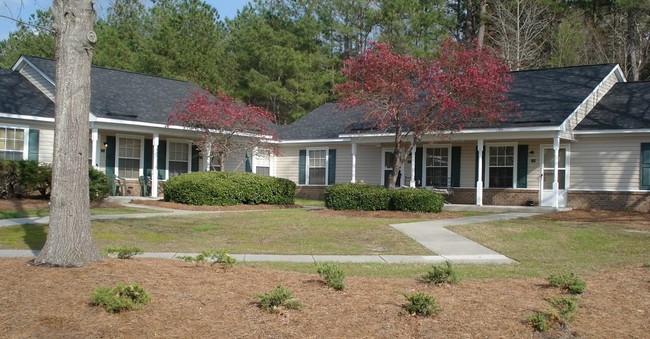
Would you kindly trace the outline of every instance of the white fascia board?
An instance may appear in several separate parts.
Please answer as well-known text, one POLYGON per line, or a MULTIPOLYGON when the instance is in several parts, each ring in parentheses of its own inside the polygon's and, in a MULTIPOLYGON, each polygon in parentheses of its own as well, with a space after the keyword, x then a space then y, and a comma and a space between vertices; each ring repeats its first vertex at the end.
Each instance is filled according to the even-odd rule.
POLYGON ((586 130, 574 131, 574 134, 579 135, 606 135, 617 134, 650 134, 650 129, 625 129, 623 130, 586 130))
POLYGON ((294 140, 280 140, 279 143, 282 144, 302 144, 333 143, 342 143, 349 142, 352 140, 348 138, 342 138, 340 139, 316 139, 294 140))
MULTIPOLYGON (((534 132, 553 132, 562 130, 560 126, 546 126, 544 127, 533 127, 511 128, 505 128, 499 129, 495 128, 481 129, 469 129, 451 132, 447 131, 438 134, 442 135, 465 134, 482 134, 505 133, 534 132)), ((392 133, 377 133, 373 134, 342 134, 338 137, 345 138, 354 138, 377 137, 392 137, 396 134, 392 133)), ((436 135, 436 133, 430 133, 425 136, 432 135, 436 135)))
POLYGON ((38 117, 26 115, 22 115, 5 113, 0 113, 0 118, 6 118, 24 120, 30 121, 49 122, 54 122, 54 118, 38 117))
MULTIPOLYGON (((124 120, 105 118, 96 118, 94 121, 98 123, 115 124, 125 126, 130 126, 152 128, 157 128, 170 130, 179 130, 191 132, 202 132, 201 130, 183 127, 183 126, 161 124, 157 123, 139 122, 124 120)), ((251 133, 243 133, 239 132, 234 134, 235 136, 248 137, 259 137, 265 139, 272 139, 273 137, 269 135, 259 135, 251 133)), ((219 133, 219 131, 212 131, 216 133, 219 133)))

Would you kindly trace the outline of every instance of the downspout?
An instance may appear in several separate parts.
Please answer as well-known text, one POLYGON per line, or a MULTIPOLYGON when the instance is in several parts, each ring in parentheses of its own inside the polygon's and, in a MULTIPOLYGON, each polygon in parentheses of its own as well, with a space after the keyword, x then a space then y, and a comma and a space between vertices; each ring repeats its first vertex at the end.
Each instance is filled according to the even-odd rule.
POLYGON ((158 157, 159 135, 154 133, 152 143, 153 144, 152 151, 152 155, 153 159, 152 160, 151 186, 151 195, 154 199, 158 197, 158 157))
POLYGON ((560 138, 559 134, 553 139, 554 159, 554 168, 553 191, 553 208, 558 210, 559 206, 559 184, 558 180, 559 172, 559 156, 560 142, 560 138))

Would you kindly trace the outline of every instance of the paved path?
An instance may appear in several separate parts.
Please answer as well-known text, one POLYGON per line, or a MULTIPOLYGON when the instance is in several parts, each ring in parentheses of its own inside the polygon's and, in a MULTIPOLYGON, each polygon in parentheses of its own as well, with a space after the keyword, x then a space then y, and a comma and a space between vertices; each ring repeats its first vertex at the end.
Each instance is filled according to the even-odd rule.
MULTIPOLYGON (((517 262, 509 258, 453 232, 446 229, 447 226, 468 224, 527 217, 538 214, 534 213, 517 212, 517 213, 490 214, 479 216, 451 219, 422 221, 418 222, 390 225, 395 229, 405 234, 438 255, 420 255, 278 255, 252 254, 232 254, 238 261, 249 262, 322 262, 379 263, 438 263, 449 261, 456 263, 491 264, 511 264, 517 262)), ((130 214, 96 215, 90 218, 94 220, 101 220, 125 218, 144 218, 162 216, 212 213, 216 214, 229 212, 205 212, 163 209, 155 207, 165 212, 130 214)), ((13 225, 28 224, 45 224, 49 223, 49 217, 38 217, 34 218, 0 219, 0 227, 13 225)), ((0 250, 0 257, 30 257, 38 254, 38 250, 0 250)), ((159 253, 147 252, 138 257, 163 258, 173 258, 177 256, 196 255, 196 253, 175 253, 171 252, 159 253)), ((140 207, 145 205, 136 205, 140 207)))

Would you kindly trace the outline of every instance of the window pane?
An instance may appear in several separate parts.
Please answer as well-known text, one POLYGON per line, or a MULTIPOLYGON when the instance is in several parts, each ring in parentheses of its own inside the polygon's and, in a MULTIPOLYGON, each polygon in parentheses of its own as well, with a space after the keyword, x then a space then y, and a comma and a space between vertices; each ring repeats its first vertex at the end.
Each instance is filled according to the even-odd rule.
POLYGON ((392 152, 385 152, 385 160, 384 167, 387 168, 392 168, 393 159, 394 157, 394 153, 392 152))
POLYGON ((256 172, 257 174, 269 176, 270 174, 270 167, 257 166, 256 168, 256 172))
POLYGON ((309 171, 309 183, 307 184, 314 185, 324 185, 325 183, 325 168, 310 168, 309 171))
POLYGON ((118 175, 124 178, 134 179, 139 177, 140 159, 120 159, 118 171, 118 175))
POLYGON ((489 180, 489 187, 494 188, 511 188, 513 185, 513 167, 495 167, 490 169, 489 180))
POLYGON ((171 177, 182 174, 188 172, 188 162, 186 161, 170 161, 169 164, 169 177, 171 177))

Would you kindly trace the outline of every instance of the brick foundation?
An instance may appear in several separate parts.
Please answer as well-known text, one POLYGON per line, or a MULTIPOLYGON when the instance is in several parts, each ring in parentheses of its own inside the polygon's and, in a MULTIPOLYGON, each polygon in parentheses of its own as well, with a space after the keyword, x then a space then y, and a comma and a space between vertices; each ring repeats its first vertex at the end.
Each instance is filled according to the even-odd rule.
MULTIPOLYGON (((539 205, 539 195, 537 190, 515 189, 483 189, 483 205, 508 206, 527 206, 530 201, 532 205, 537 206, 539 205)), ((450 195, 446 197, 447 202, 454 204, 476 204, 476 189, 472 188, 453 188, 450 195)))
POLYGON ((650 213, 650 192, 616 192, 594 191, 569 191, 568 196, 568 207, 579 209, 589 208, 609 210, 623 210, 650 213))
POLYGON ((327 186, 296 186, 296 198, 324 200, 324 191, 327 186))

